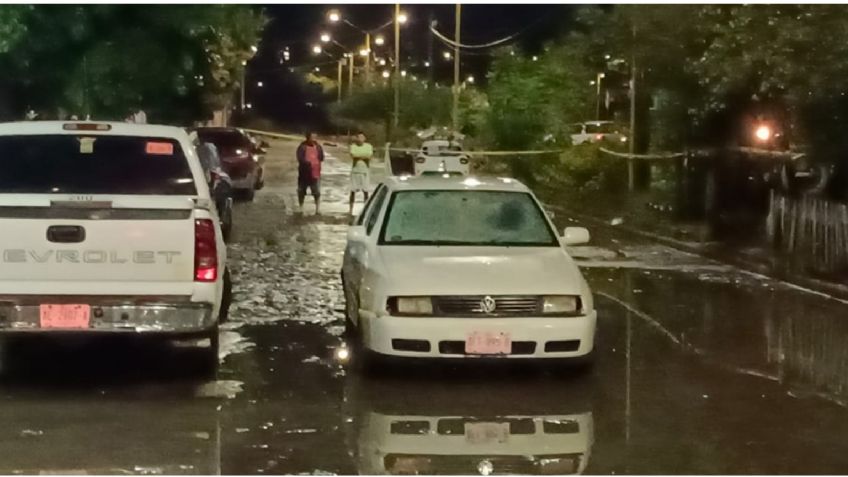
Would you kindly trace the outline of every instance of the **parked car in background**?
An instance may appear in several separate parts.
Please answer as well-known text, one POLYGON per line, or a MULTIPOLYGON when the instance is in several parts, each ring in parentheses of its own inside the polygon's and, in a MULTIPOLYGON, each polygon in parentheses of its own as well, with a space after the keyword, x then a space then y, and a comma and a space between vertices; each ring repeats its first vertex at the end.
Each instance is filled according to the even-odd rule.
POLYGON ((588 143, 608 142, 615 143, 626 143, 628 139, 626 135, 622 134, 615 123, 611 121, 588 121, 586 122, 571 125, 570 137, 573 145, 578 145, 588 143))
POLYGON ((441 140, 431 140, 423 142, 420 150, 415 158, 414 171, 415 175, 436 175, 451 174, 468 175, 470 171, 470 161, 467 155, 463 151, 462 147, 458 142, 439 139, 441 140))
POLYGON ((564 246, 587 243, 590 233, 584 228, 566 228, 562 237, 555 233, 553 224, 529 189, 514 179, 483 179, 472 177, 403 177, 390 177, 380 184, 350 231, 343 261, 342 278, 346 304, 346 327, 354 350, 353 357, 368 365, 379 357, 435 358, 560 359, 587 364, 594 347, 596 317, 591 290, 564 246))
POLYGON ((201 143, 197 137, 196 133, 192 132, 192 139, 196 149, 217 211, 221 222, 222 235, 225 241, 229 241, 231 236, 233 224, 233 191, 231 179, 222 166, 217 149, 213 143, 201 143))
POLYGON ((234 191, 248 200, 253 200, 256 191, 264 188, 264 156, 267 151, 267 144, 257 141, 244 131, 238 128, 222 127, 200 127, 194 129, 200 141, 214 144, 217 149, 224 169, 230 177, 234 191))
POLYGON ((175 127, 113 123, 43 121, 0 124, 0 209, 6 210, 0 219, 0 227, 15 232, 1 235, 0 274, 0 337, 11 338, 21 334, 51 336, 60 342, 71 336, 83 337, 115 335, 143 336, 199 347, 202 375, 214 375, 218 365, 219 322, 227 317, 231 285, 226 267, 226 251, 219 222, 195 148, 185 131, 175 127))

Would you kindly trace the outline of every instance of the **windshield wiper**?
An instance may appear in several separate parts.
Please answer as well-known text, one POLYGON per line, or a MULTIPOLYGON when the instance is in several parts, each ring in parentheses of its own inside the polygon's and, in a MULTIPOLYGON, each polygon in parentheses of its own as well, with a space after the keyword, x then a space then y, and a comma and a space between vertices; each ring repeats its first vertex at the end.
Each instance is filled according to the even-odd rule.
POLYGON ((431 245, 435 246, 452 245, 474 245, 470 242, 461 241, 439 240, 408 239, 401 239, 399 240, 391 240, 384 242, 388 245, 431 245))

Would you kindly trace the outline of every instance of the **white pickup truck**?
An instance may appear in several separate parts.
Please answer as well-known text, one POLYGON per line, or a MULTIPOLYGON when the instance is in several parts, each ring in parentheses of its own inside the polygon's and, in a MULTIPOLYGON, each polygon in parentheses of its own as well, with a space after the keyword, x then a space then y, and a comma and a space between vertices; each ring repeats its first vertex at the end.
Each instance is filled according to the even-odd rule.
POLYGON ((10 338, 20 334, 86 335, 116 333, 144 335, 201 346, 202 374, 215 374, 218 363, 218 323, 226 317, 231 292, 224 242, 201 165, 186 131, 173 127, 117 123, 45 122, 0 123, 0 281, 0 337, 10 338))

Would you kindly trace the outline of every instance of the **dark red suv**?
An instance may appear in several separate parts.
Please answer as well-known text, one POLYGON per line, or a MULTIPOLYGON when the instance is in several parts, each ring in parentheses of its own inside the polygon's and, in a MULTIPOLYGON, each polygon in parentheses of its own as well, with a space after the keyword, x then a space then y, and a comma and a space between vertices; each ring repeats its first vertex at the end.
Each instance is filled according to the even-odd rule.
POLYGON ((264 142, 259 142, 255 140, 245 132, 237 128, 221 127, 201 127, 195 129, 201 142, 206 142, 214 144, 218 150, 223 168, 231 178, 233 189, 248 200, 253 200, 255 192, 264 186, 264 157, 268 145, 264 142))

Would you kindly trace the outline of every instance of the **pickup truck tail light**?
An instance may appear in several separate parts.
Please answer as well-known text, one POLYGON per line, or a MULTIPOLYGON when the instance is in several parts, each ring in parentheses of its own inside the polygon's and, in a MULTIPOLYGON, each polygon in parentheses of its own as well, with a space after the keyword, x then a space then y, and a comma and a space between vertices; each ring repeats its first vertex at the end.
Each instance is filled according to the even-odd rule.
POLYGON ((195 219, 195 258, 194 265, 195 281, 202 282, 213 282, 217 280, 218 274, 217 248, 214 222, 210 219, 195 219))

